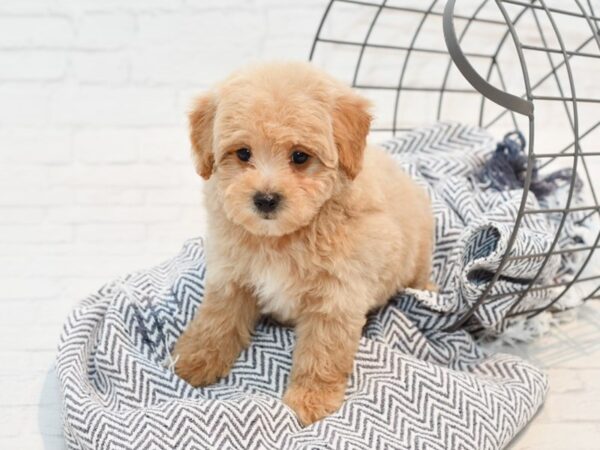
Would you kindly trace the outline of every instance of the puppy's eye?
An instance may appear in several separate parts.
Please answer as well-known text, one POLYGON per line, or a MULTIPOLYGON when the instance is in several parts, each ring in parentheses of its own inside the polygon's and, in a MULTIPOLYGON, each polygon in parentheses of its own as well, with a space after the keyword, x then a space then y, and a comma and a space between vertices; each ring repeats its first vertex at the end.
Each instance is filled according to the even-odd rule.
POLYGON ((294 151, 291 156, 291 160, 293 164, 300 165, 304 164, 310 159, 310 155, 307 154, 301 151, 294 151))
POLYGON ((245 148, 241 148, 236 151, 236 154, 239 160, 243 162, 247 162, 250 160, 251 156, 251 152, 249 149, 245 148))

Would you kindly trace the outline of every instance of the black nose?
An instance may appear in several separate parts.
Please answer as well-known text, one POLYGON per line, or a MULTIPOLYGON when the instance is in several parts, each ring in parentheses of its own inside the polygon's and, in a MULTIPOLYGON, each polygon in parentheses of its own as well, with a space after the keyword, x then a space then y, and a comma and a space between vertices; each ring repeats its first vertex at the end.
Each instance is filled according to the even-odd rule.
POLYGON ((270 193, 258 192, 254 195, 253 200, 254 204, 259 211, 264 213, 268 213, 272 212, 276 210, 281 200, 280 194, 274 193, 270 193))

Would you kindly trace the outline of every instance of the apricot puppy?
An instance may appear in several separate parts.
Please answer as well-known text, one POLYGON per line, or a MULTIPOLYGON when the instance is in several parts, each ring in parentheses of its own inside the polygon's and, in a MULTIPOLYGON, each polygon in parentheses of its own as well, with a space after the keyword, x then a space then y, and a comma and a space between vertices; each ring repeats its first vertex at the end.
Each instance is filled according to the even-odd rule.
POLYGON ((370 124, 369 103, 347 87, 305 63, 278 63, 242 70, 198 99, 190 116, 191 139, 199 174, 205 179, 205 202, 208 213, 205 298, 198 312, 175 346, 177 374, 194 386, 209 385, 228 373, 241 350, 248 346, 259 315, 267 314, 284 323, 294 325, 297 337, 290 380, 283 401, 295 411, 301 423, 307 426, 340 408, 368 311, 385 304, 394 293, 408 287, 422 289, 428 285, 433 235, 433 220, 427 195, 382 150, 365 146, 370 124))

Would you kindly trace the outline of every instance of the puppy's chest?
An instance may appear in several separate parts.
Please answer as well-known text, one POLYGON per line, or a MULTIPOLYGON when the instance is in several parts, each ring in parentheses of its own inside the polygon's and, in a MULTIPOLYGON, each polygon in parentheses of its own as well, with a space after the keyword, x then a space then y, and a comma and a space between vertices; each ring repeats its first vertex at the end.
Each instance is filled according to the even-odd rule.
POLYGON ((294 322, 298 313, 300 292, 299 292, 289 274, 282 268, 271 267, 264 270, 255 270, 251 279, 261 312, 264 314, 272 315, 275 319, 284 322, 294 322))
POLYGON ((256 256, 248 262, 248 266, 245 272, 248 283, 253 287, 261 313, 273 316, 277 320, 283 322, 294 322, 298 315, 300 299, 302 295, 301 283, 288 261, 284 258, 269 258, 256 256))

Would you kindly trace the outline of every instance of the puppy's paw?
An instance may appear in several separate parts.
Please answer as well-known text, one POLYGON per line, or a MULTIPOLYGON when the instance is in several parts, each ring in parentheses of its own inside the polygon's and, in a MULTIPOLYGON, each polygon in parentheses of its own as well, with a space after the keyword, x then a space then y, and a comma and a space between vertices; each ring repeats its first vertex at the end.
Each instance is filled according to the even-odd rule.
POLYGON ((233 363, 223 357, 222 353, 215 349, 207 349, 205 344, 200 337, 191 333, 184 333, 179 339, 173 350, 173 360, 175 360, 175 373, 194 387, 210 385, 220 378, 226 376, 229 372, 233 363))
POLYGON ((214 383, 219 379, 227 375, 231 368, 232 362, 226 361, 219 357, 218 352, 199 349, 192 353, 184 353, 178 352, 176 348, 172 357, 175 359, 175 373, 191 385, 195 387, 202 386, 206 386, 214 383))
POLYGON ((293 409, 302 425, 306 426, 311 424, 326 417, 339 409, 343 402, 346 384, 320 386, 319 384, 308 387, 293 384, 289 386, 283 398, 283 402, 293 409))
POLYGON ((425 286, 425 290, 437 293, 439 290, 437 285, 432 281, 428 281, 426 285, 425 286))

